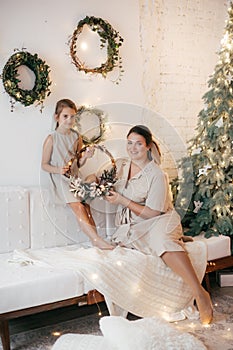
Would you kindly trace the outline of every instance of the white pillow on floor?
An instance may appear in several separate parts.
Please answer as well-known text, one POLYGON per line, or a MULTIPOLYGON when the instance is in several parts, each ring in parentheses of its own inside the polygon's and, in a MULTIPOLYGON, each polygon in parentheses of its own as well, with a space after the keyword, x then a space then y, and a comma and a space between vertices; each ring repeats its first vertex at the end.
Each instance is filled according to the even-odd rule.
POLYGON ((126 319, 119 316, 107 316, 100 319, 99 324, 100 322, 100 328, 104 336, 104 338, 108 340, 112 345, 117 347, 117 349, 124 350, 147 350, 151 349, 152 340, 150 335, 144 327, 140 327, 135 321, 130 321, 126 319))
POLYGON ((130 321, 119 316, 107 316, 100 319, 100 328, 105 338, 115 347, 120 350, 175 350, 179 349, 186 350, 206 350, 205 345, 199 340, 189 333, 183 333, 167 322, 159 318, 145 318, 134 321, 130 321))
POLYGON ((57 339, 51 350, 94 350, 92 349, 99 350, 118 350, 118 348, 116 348, 111 344, 109 344, 108 340, 101 336, 92 335, 84 334, 64 334, 57 339))

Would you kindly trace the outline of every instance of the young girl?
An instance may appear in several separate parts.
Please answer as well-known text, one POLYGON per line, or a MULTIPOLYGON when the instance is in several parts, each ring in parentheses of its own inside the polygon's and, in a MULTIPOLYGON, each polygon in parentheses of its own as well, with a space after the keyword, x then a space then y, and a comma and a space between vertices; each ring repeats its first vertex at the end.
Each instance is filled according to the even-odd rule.
POLYGON ((55 110, 55 116, 56 126, 55 131, 46 137, 43 147, 42 161, 41 165, 43 170, 49 173, 56 200, 61 203, 67 203, 73 211, 77 219, 81 229, 90 239, 93 245, 101 249, 113 249, 113 247, 98 236, 95 224, 91 214, 89 205, 81 203, 81 199, 75 198, 73 194, 70 191, 69 182, 65 174, 69 173, 73 175, 78 175, 78 168, 84 165, 87 159, 93 156, 94 149, 90 147, 86 150, 81 158, 76 162, 71 162, 72 158, 79 152, 82 146, 82 138, 77 132, 72 129, 77 111, 75 103, 68 99, 63 99, 57 102, 55 110))

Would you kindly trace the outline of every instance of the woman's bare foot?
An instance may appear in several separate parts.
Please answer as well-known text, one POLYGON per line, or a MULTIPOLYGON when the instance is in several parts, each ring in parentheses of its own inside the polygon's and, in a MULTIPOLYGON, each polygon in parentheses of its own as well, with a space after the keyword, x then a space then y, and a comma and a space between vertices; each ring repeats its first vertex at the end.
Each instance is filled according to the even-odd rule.
POLYGON ((105 241, 100 237, 98 237, 93 240, 92 241, 93 246, 103 250, 113 250, 114 248, 115 247, 105 241))
POLYGON ((203 288, 203 290, 201 294, 196 298, 196 301, 200 316, 200 319, 203 325, 210 324, 213 318, 213 309, 212 304, 209 293, 203 288))

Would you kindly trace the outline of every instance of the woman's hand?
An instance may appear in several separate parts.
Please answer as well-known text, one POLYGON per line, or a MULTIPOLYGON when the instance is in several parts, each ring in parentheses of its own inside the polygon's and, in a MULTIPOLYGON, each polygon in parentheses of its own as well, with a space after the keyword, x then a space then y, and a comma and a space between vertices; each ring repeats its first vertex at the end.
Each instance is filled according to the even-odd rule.
POLYGON ((109 192, 109 196, 105 196, 105 198, 109 203, 117 205, 122 205, 122 206, 127 208, 133 212, 136 215, 146 219, 161 215, 161 212, 150 208, 150 207, 142 205, 133 201, 126 197, 112 190, 110 191, 109 192))
POLYGON ((120 194, 119 193, 112 190, 110 190, 109 193, 109 195, 106 195, 105 198, 109 203, 117 205, 121 204, 123 205, 127 204, 125 202, 127 201, 128 204, 129 200, 128 199, 124 197, 120 194))

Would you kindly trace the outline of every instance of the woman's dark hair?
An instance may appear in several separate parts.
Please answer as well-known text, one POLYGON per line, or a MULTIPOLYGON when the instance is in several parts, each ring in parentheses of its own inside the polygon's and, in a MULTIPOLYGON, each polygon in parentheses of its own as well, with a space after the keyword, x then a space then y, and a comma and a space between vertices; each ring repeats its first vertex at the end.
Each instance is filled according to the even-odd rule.
POLYGON ((152 135, 152 134, 148 127, 147 127, 143 125, 137 125, 133 127, 128 131, 127 138, 131 133, 135 133, 140 135, 143 136, 146 142, 147 147, 148 146, 153 142, 152 135))
MULTIPOLYGON (((56 104, 55 111, 55 115, 59 116, 63 109, 63 108, 67 107, 71 108, 75 110, 75 112, 76 114, 78 110, 75 104, 72 100, 68 99, 63 99, 59 100, 56 104)), ((55 129, 57 129, 59 125, 57 121, 55 129)))
POLYGON ((133 127, 128 131, 127 138, 131 133, 135 133, 140 135, 144 137, 147 146, 154 144, 154 145, 156 149, 156 152, 160 158, 161 154, 161 152, 159 147, 156 141, 153 140, 153 137, 151 132, 149 128, 144 125, 137 125, 133 127))

